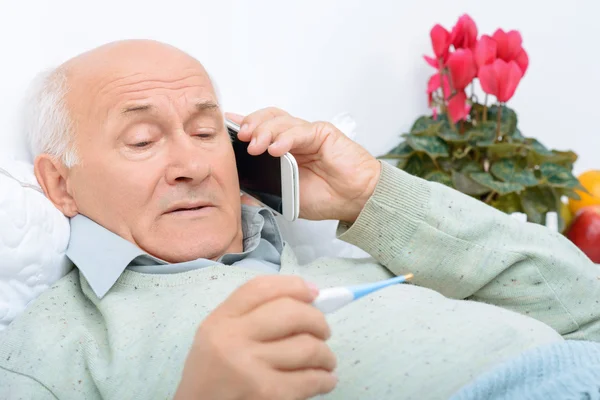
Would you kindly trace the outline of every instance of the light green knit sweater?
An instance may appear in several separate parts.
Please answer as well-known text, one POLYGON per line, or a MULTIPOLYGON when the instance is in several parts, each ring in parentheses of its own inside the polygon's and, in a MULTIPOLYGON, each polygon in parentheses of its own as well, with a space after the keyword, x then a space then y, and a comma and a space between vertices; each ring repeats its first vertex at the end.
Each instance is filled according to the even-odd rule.
MULTIPOLYGON (((351 229, 340 225, 340 238, 367 250, 376 260, 322 259, 308 265, 299 265, 288 247, 283 251, 281 274, 299 274, 323 287, 371 281, 413 271, 415 284, 390 287, 354 303, 328 317, 334 334, 329 343, 338 356, 340 383, 327 399, 426 399, 447 398, 475 376, 529 348, 570 338, 600 340, 600 271, 567 240, 541 226, 521 223, 442 185, 428 183, 385 164, 376 191, 351 229)), ((172 398, 179 381, 183 364, 199 322, 236 287, 259 273, 234 267, 213 266, 186 273, 166 275, 148 275, 126 271, 106 296, 100 301, 76 269, 45 293, 0 335, 0 398, 15 399, 163 399, 172 398)))

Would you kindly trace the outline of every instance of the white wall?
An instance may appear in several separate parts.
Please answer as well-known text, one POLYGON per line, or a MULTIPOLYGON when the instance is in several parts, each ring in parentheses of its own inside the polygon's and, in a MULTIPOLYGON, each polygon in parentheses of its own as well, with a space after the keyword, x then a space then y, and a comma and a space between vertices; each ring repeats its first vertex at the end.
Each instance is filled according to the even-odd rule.
POLYGON ((562 149, 572 148, 581 155, 575 171, 600 167, 600 129, 597 119, 600 90, 600 61, 597 51, 600 26, 597 22, 600 6, 596 0, 544 1, 505 0, 498 2, 475 0, 448 1, 380 0, 313 0, 295 1, 273 0, 162 0, 105 0, 101 1, 67 0, 0 0, 0 138, 0 152, 10 152, 21 158, 27 157, 16 129, 18 102, 28 82, 39 69, 59 63, 80 52, 108 41, 125 38, 152 38, 168 42, 189 52, 204 62, 218 82, 230 111, 245 112, 269 105, 278 106, 307 119, 328 119, 341 112, 348 112, 358 121, 359 141, 375 154, 381 154, 398 141, 398 136, 421 113, 426 111, 425 85, 431 70, 422 60, 421 55, 430 53, 429 30, 437 21, 450 28, 460 14, 467 12, 476 20, 481 32, 491 33, 498 27, 521 30, 532 63, 511 104, 518 112, 523 133, 538 138, 547 145, 562 149))

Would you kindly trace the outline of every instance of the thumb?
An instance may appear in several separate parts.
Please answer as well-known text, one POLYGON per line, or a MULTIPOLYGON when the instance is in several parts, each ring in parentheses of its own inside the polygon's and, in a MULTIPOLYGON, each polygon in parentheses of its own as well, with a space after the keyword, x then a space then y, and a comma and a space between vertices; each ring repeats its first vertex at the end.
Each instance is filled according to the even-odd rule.
POLYGON ((235 123, 239 125, 241 125, 242 122, 245 117, 239 114, 227 112, 226 111, 225 116, 226 118, 235 123))

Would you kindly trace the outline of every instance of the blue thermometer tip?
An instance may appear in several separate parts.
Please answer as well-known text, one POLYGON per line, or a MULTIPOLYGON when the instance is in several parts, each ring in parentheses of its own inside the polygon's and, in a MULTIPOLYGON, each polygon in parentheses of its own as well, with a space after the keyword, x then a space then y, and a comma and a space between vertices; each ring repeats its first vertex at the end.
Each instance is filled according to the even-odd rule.
POLYGON ((347 287, 336 287, 322 290, 312 304, 320 310, 325 313, 333 312, 357 299, 380 289, 396 284, 404 282, 412 278, 414 274, 406 274, 408 275, 400 276, 379 282, 347 287))
POLYGON ((414 274, 410 273, 409 274, 395 277, 393 278, 378 282, 348 287, 348 288, 353 294, 355 300, 381 289, 395 284, 402 283, 412 278, 414 274))

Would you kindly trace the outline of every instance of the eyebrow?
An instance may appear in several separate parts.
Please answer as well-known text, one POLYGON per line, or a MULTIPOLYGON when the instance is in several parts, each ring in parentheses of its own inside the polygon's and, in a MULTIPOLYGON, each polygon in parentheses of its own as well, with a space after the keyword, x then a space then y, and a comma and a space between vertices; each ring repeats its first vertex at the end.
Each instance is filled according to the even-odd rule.
MULTIPOLYGON (((140 105, 135 105, 128 107, 126 107, 121 110, 121 114, 125 115, 126 114, 138 112, 144 112, 154 110, 155 106, 148 104, 142 104, 140 105)), ((205 101, 197 102, 195 105, 196 110, 200 112, 212 110, 219 109, 219 105, 215 102, 208 100, 210 101, 205 101)))

